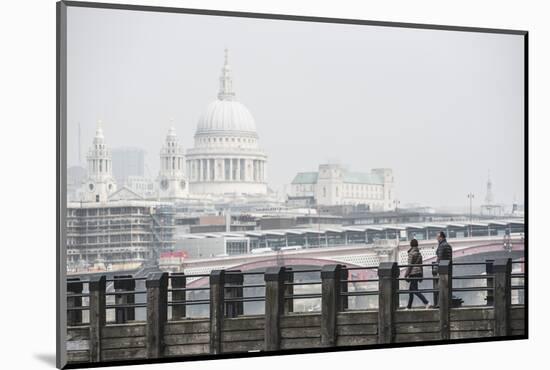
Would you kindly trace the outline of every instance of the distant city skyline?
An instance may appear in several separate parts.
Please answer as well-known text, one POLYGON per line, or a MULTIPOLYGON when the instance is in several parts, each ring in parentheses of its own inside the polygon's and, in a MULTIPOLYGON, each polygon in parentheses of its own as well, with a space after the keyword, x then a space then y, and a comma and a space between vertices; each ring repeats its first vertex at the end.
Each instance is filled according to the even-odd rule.
POLYGON ((297 172, 315 171, 320 163, 337 161, 354 171, 368 171, 373 168, 387 167, 394 169, 396 193, 401 205, 412 203, 448 207, 468 207, 467 193, 473 192, 478 205, 484 202, 488 170, 490 170, 495 203, 511 204, 514 197, 521 203, 524 195, 523 78, 523 40, 521 36, 277 21, 77 8, 69 8, 68 75, 68 166, 78 164, 79 130, 82 166, 94 134, 97 120, 102 120, 106 143, 110 148, 135 147, 145 150, 146 175, 156 179, 159 168, 159 152, 169 128, 172 124, 184 148, 191 149, 198 118, 216 95, 224 47, 230 48, 237 99, 247 106, 255 118, 260 144, 268 155, 268 183, 275 191, 290 183, 297 172), (197 33, 202 43, 196 43, 197 33))

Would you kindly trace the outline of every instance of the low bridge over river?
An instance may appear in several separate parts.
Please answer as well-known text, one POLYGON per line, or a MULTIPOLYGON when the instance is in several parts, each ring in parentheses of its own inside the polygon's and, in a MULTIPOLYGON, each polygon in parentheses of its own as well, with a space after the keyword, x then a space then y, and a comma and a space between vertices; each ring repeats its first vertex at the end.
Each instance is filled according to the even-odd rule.
MULTIPOLYGON (((239 255, 186 260, 180 266, 173 266, 172 271, 193 274, 207 273, 217 269, 238 269, 244 271, 263 269, 272 266, 322 266, 328 264, 344 264, 348 266, 359 267, 377 266, 382 262, 396 262, 403 264, 407 262, 407 251, 410 247, 408 241, 402 242, 395 240, 381 240, 379 244, 351 244, 328 247, 323 247, 294 250, 282 250, 258 254, 245 254, 239 255)), ((508 257, 516 258, 523 255, 524 245, 524 237, 520 233, 509 236, 490 236, 455 238, 448 240, 453 248, 453 255, 458 258, 490 259, 508 257)), ((434 260, 437 243, 434 239, 427 241, 419 241, 419 247, 425 262, 430 262, 434 260)))
MULTIPOLYGON (((68 298, 67 360, 72 364, 87 364, 103 361, 185 358, 215 354, 304 350, 316 348, 365 348, 387 344, 470 340, 474 338, 526 337, 526 315, 523 300, 524 261, 520 259, 499 258, 491 261, 482 260, 463 262, 440 261, 437 274, 425 273, 424 286, 418 289, 438 302, 437 307, 405 310, 400 298, 410 293, 404 286, 403 270, 408 266, 391 260, 368 266, 334 263, 302 268, 273 265, 260 271, 235 269, 215 269, 207 273, 186 274, 182 273, 152 272, 145 277, 95 275, 68 282, 68 298), (483 303, 464 301, 461 306, 453 296, 465 292, 482 292, 485 297, 483 303), (321 303, 317 309, 303 311, 297 303, 301 300, 317 300, 321 303), (355 298, 370 298, 375 304, 358 305, 355 298), (260 303, 261 313, 246 307, 260 303), (300 294, 300 286, 317 288, 300 294), (465 287, 458 282, 471 280, 475 284, 465 287), (480 272, 471 274, 467 268, 478 268, 480 272), (136 313, 144 310, 143 321, 136 313), (314 279, 301 279, 304 274, 314 279), (203 292, 205 296, 197 296, 196 292, 203 292), (113 291, 106 289, 111 283, 113 291)), ((424 267, 428 273, 434 265, 428 261, 424 267)), ((463 249, 457 248, 455 255, 463 249)))

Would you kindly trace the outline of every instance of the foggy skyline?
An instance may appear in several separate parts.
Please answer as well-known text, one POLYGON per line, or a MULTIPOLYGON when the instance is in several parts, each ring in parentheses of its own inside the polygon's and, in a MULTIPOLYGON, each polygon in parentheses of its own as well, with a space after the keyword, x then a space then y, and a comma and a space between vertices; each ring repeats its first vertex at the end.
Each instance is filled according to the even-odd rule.
POLYGON ((394 170, 396 194, 402 205, 409 203, 466 207, 468 191, 475 193, 477 205, 484 200, 488 169, 491 173, 495 203, 511 203, 514 196, 521 202, 524 194, 523 36, 252 19, 70 7, 68 27, 68 166, 78 164, 78 123, 82 128, 81 142, 83 164, 94 134, 97 120, 102 120, 107 145, 111 147, 140 147, 147 151, 146 162, 151 178, 157 177, 160 150, 172 120, 184 149, 191 149, 197 121, 208 104, 216 98, 224 48, 229 48, 237 100, 247 106, 254 116, 261 146, 268 155, 268 184, 275 189, 290 183, 297 172, 316 171, 320 163, 338 161, 353 171, 366 172, 373 168, 388 167, 394 170))

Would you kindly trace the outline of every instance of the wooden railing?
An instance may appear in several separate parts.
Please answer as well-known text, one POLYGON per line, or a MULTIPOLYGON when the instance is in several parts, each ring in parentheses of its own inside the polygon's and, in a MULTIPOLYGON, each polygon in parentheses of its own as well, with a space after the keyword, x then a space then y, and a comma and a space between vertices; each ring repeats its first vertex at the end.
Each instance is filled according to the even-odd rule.
POLYGON ((511 274, 513 262, 509 259, 473 263, 452 263, 443 260, 437 267, 437 273, 424 279, 434 282, 431 287, 419 291, 433 296, 438 302, 437 308, 404 310, 399 307, 399 297, 410 292, 399 288, 403 266, 388 262, 375 267, 348 267, 341 265, 326 265, 319 269, 299 270, 283 267, 270 267, 264 272, 243 272, 235 270, 215 270, 209 274, 193 275, 159 272, 150 273, 147 278, 133 278, 129 276, 116 276, 112 279, 97 276, 85 281, 74 279, 67 282, 68 324, 67 350, 69 362, 76 363, 244 352, 395 343, 525 335, 525 310, 523 305, 512 305, 511 291, 525 289, 521 284, 512 284, 512 280, 523 280, 523 274, 511 274), (486 305, 453 307, 453 292, 478 291, 486 292, 486 305), (377 308, 349 309, 350 297, 377 297, 377 308), (295 301, 308 299, 321 301, 320 310, 312 312, 295 312, 295 301), (464 265, 485 265, 486 273, 477 275, 453 275, 453 269, 464 265), (453 280, 486 280, 486 285, 453 289, 453 280), (246 314, 246 302, 265 302, 264 314, 246 314), (296 286, 320 286, 319 292, 302 294, 295 293, 296 286), (377 284, 376 289, 349 290, 349 283, 377 284), (301 274, 318 274, 320 280, 300 281, 295 278, 301 274), (245 276, 263 276, 263 283, 244 284, 245 276), (370 273, 366 278, 351 279, 355 269, 370 273), (191 306, 201 306, 205 315, 194 315, 189 312, 191 306), (192 297, 198 292, 209 292, 208 299, 192 297), (136 310, 146 311, 143 320, 136 320, 136 310), (244 294, 252 290, 264 290, 264 294, 255 295, 244 294), (107 320, 107 311, 115 314, 107 320), (113 297, 114 304, 106 303, 113 297), (107 285, 115 291, 108 292, 107 285))

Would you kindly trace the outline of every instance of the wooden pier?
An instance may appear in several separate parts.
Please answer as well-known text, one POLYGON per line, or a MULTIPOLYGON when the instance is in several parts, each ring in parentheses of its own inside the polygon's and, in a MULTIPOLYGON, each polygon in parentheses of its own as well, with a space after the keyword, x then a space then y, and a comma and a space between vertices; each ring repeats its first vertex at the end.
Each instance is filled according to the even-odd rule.
POLYGON ((69 363, 148 359, 262 351, 360 346, 401 343, 455 340, 494 337, 525 337, 525 305, 512 303, 512 291, 525 289, 522 285, 511 283, 524 278, 523 274, 512 274, 512 261, 508 259, 478 262, 486 267, 487 274, 472 276, 453 276, 453 265, 448 261, 440 261, 437 274, 425 280, 433 280, 433 288, 421 290, 438 297, 438 308, 404 310, 399 307, 399 295, 408 293, 399 289, 400 269, 404 267, 391 262, 381 263, 378 267, 352 268, 337 264, 310 271, 319 273, 320 294, 294 294, 294 275, 303 271, 290 269, 283 266, 267 268, 265 273, 217 270, 205 275, 170 274, 163 272, 150 273, 145 279, 145 290, 136 291, 136 278, 121 276, 108 279, 104 276, 96 276, 86 281, 72 280, 68 282, 68 313, 67 350, 69 363), (453 280, 469 278, 486 281, 485 286, 462 289, 488 292, 486 305, 453 307, 452 293, 461 290, 453 287, 453 280), (348 287, 350 271, 370 268, 377 276, 377 290, 349 292, 348 287), (378 309, 351 310, 347 306, 351 296, 377 296, 378 309), (317 298, 321 300, 320 312, 293 312, 292 300, 317 298), (265 313, 261 315, 244 315, 245 302, 265 302, 265 313), (188 317, 187 308, 193 305, 207 305, 210 317, 198 318, 188 317), (260 285, 243 285, 246 274, 262 274, 264 283, 260 285), (195 291, 209 291, 209 299, 191 300, 186 293, 195 291), (248 297, 243 294, 245 288, 265 288, 265 295, 248 297), (146 310, 146 321, 135 321, 135 311, 139 308, 146 310), (114 322, 107 322, 106 311, 115 310, 114 322), (115 305, 106 304, 108 295, 115 295, 115 305), (197 287, 188 282, 203 279, 205 284, 197 287), (106 292, 107 283, 113 283, 115 292, 106 292), (141 303, 134 298, 140 294, 146 297, 141 303), (89 320, 83 321, 83 313, 87 311, 89 320))

